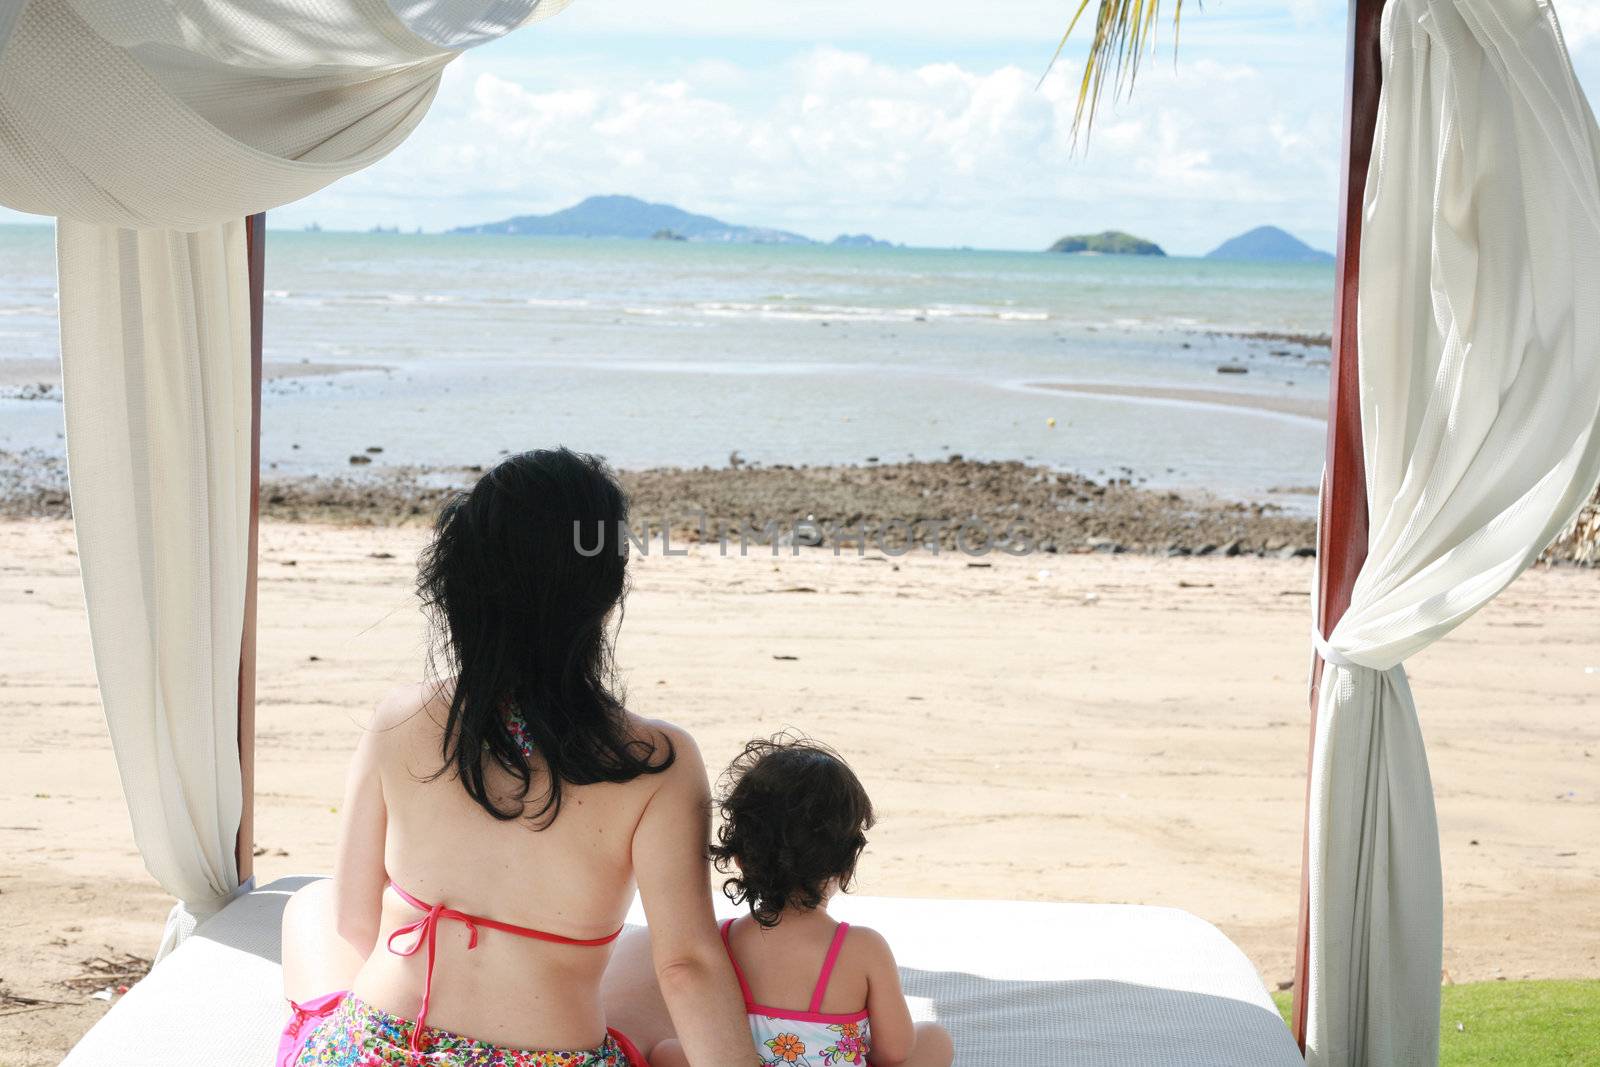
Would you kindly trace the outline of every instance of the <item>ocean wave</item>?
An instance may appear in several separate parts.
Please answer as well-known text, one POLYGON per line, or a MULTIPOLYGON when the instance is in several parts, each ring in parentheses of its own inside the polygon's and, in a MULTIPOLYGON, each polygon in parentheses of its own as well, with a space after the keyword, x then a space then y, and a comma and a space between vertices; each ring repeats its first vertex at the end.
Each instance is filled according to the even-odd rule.
MULTIPOLYGON (((302 307, 345 307, 438 308, 452 311, 529 309, 578 316, 625 315, 686 323, 725 320, 907 324, 919 321, 990 322, 1009 324, 1052 324, 1069 330, 1112 331, 1135 335, 1170 333, 1250 337, 1261 331, 1261 339, 1287 339, 1269 331, 1285 329, 1283 322, 1254 322, 1243 316, 1212 319, 1186 311, 1156 309, 1148 313, 1129 313, 1128 309, 1051 308, 1007 299, 990 302, 860 303, 797 299, 784 292, 753 300, 721 299, 682 301, 647 292, 600 293, 583 296, 531 296, 513 293, 426 291, 366 291, 301 289, 273 289, 266 294, 270 301, 302 307)), ((31 304, 0 306, 0 316, 54 315, 54 307, 31 304)))
POLYGON ((922 319, 983 319, 999 321, 1037 322, 1050 320, 1051 314, 1045 309, 985 305, 945 304, 936 303, 923 306, 882 306, 824 303, 701 301, 684 311, 710 317, 791 320, 836 320, 874 322, 907 322, 922 319))

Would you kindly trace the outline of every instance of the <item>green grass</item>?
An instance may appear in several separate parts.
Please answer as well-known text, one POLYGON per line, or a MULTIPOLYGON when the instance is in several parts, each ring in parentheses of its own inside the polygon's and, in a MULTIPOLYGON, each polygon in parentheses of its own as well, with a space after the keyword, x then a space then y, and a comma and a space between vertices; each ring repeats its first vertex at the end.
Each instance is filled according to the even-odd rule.
MULTIPOLYGON (((1600 981, 1548 981, 1490 982, 1443 987, 1441 1027, 1441 1067, 1597 1067, 1600 1063, 1600 981)), ((1291 1008, 1291 993, 1281 992, 1272 996, 1286 1022, 1291 1008)))

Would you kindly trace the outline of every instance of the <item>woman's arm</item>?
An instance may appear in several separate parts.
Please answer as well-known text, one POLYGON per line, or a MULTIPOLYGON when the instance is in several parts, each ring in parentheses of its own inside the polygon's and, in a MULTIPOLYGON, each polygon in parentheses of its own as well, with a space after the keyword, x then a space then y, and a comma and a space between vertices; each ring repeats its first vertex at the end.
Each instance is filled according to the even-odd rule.
POLYGON ((337 933, 365 959, 375 947, 381 920, 382 894, 386 884, 385 859, 386 813, 377 751, 382 737, 378 720, 382 717, 381 713, 362 734, 348 771, 335 862, 335 913, 337 933))
POLYGON ((661 785, 646 806, 633 836, 632 853, 635 875, 647 917, 656 976, 687 1061, 695 1067, 745 1067, 758 1062, 740 992, 714 920, 707 857, 709 826, 709 788, 701 756, 691 737, 673 727, 664 731, 676 748, 676 763, 659 777, 661 785))

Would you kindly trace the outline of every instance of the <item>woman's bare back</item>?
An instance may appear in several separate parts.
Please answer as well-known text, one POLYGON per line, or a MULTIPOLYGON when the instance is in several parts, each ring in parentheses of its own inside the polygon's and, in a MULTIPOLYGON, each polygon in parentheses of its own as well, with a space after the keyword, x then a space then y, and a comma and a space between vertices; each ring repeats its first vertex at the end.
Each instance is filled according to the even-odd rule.
POLYGON ((629 505, 614 473, 597 457, 555 447, 510 455, 445 503, 418 566, 418 593, 432 625, 432 666, 451 680, 447 688, 419 686, 390 695, 362 735, 348 778, 333 880, 303 887, 286 905, 282 925, 285 994, 298 1005, 284 1034, 284 1054, 392 1042, 390 1015, 419 1021, 407 1040, 414 1049, 431 1040, 426 1029, 443 1030, 496 1046, 540 1050, 596 1049, 607 1036, 599 986, 635 886, 647 916, 652 967, 685 1048, 703 1063, 732 1064, 751 1058, 737 988, 715 927, 708 876, 709 791, 703 762, 692 738, 673 727, 628 715, 612 692, 614 630, 628 585, 626 538, 593 551, 576 543, 577 530, 623 530, 629 505), (345 990, 375 1009, 352 1024, 339 1010, 345 990), (540 941, 530 930, 590 944, 540 941))
MULTIPOLYGON (((356 914, 377 898, 375 945, 352 985, 355 997, 396 1015, 415 1018, 426 976, 426 947, 406 957, 385 949, 392 934, 426 916, 392 889, 383 889, 385 875, 419 901, 575 939, 603 939, 618 930, 634 896, 633 836, 648 803, 678 775, 699 773, 697 759, 621 784, 565 785, 559 815, 542 830, 529 818, 497 821, 469 796, 451 770, 440 776, 448 695, 431 686, 402 689, 381 705, 356 757, 346 812, 346 835, 337 876, 341 914, 356 914)), ((611 947, 571 947, 482 928, 470 951, 471 932, 464 923, 439 923, 428 1025, 506 1046, 555 1049, 595 1048, 607 1026, 598 991, 611 947)), ((674 726, 628 716, 631 733, 658 748, 693 746, 674 726)), ((491 764, 486 780, 503 808, 514 798, 518 782, 491 764)), ((543 773, 535 773, 529 811, 538 810, 543 773)), ((407 949, 417 937, 397 936, 394 948, 407 949)))

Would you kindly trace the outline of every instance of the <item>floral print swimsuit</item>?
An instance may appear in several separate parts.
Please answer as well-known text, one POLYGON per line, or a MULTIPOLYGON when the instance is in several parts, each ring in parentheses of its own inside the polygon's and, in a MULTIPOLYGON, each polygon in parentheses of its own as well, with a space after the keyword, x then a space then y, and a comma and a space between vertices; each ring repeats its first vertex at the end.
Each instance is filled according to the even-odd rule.
POLYGON ((347 993, 338 993, 296 1006, 278 1062, 284 1067, 631 1067, 645 1067, 644 1059, 621 1034, 611 1033, 597 1049, 569 1051, 530 1050, 504 1047, 429 1026, 420 1028, 421 1042, 412 1041, 420 1030, 414 1021, 377 1009, 347 993))
POLYGON ((750 1027, 763 1067, 835 1067, 839 1065, 867 1066, 870 1043, 869 1013, 864 1009, 854 1013, 836 1014, 822 1012, 821 1007, 834 966, 850 925, 846 923, 838 924, 813 992, 808 1010, 798 1011, 768 1007, 757 1002, 731 948, 730 933, 733 919, 721 923, 722 937, 744 997, 750 1027))
MULTIPOLYGON (((470 931, 469 950, 477 945, 479 934, 494 931, 561 944, 588 947, 610 944, 621 932, 620 928, 608 937, 583 940, 507 924, 416 899, 391 881, 389 887, 425 917, 394 931, 387 940, 387 951, 404 957, 425 951, 427 976, 416 1020, 411 1020, 368 1005, 346 991, 332 992, 302 1004, 291 1002, 291 1016, 280 1041, 276 1067, 648 1067, 636 1047, 620 1032, 611 1029, 599 1048, 572 1051, 532 1050, 504 1047, 426 1025, 426 1017, 433 979, 435 939, 440 922, 460 922, 470 931)), ((520 714, 510 713, 507 726, 525 755, 532 756, 526 723, 520 714)))

